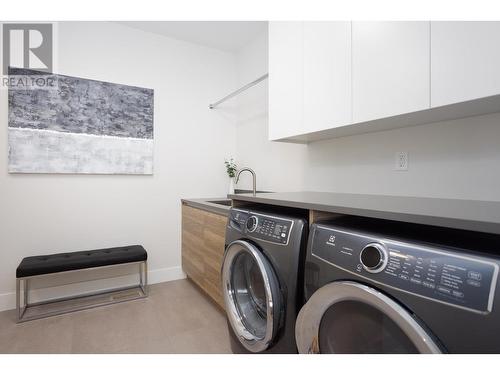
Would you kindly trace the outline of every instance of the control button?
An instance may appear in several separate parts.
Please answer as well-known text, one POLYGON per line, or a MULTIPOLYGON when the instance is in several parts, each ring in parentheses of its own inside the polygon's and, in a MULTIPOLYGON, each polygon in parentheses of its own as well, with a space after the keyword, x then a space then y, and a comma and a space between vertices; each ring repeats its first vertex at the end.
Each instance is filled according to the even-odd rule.
POLYGON ((422 284, 424 286, 428 288, 433 289, 435 288, 435 284, 424 281, 422 284))
POLYGON ((468 283, 466 284, 468 284, 475 287, 480 287, 481 285, 481 283, 477 281, 468 279, 466 282, 468 283))
POLYGON ((451 290, 447 288, 441 287, 443 286, 438 286, 437 289, 438 291, 446 294, 450 294, 451 292, 451 290))
POLYGON ((469 271, 467 275, 468 275, 468 278, 473 280, 480 281, 482 277, 481 273, 474 271, 469 271))
POLYGON ((383 245, 379 243, 371 243, 363 248, 360 254, 360 262, 365 270, 372 273, 376 273, 380 272, 384 269, 387 264, 388 259, 387 255, 387 251, 383 245))
MULTIPOLYGON (((249 232, 254 232, 257 228, 258 223, 258 219, 256 216, 252 216, 248 218, 246 222, 246 227, 249 232)), ((263 232, 264 232, 263 228, 262 231, 263 232)))
POLYGON ((404 280, 409 280, 409 276, 404 274, 400 274, 399 277, 404 280))
POLYGON ((413 283, 420 285, 422 283, 420 279, 415 278, 411 277, 413 278, 410 278, 410 281, 413 283))
POLYGON ((286 237, 286 233, 281 233, 281 237, 285 238, 286 237))
POLYGON ((464 293, 459 291, 455 291, 455 289, 452 293, 455 297, 462 298, 464 297, 464 293))

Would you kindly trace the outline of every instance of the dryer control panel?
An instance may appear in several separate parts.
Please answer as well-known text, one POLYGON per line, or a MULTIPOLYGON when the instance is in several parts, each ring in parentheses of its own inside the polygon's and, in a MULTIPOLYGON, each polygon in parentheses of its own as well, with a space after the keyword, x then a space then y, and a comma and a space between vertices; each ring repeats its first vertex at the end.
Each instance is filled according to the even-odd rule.
POLYGON ((464 251, 443 250, 438 247, 423 246, 374 236, 339 228, 314 224, 311 232, 312 236, 309 245, 311 254, 332 265, 371 281, 430 299, 483 313, 491 312, 498 273, 498 264, 490 259, 470 256, 464 251))
POLYGON ((248 236, 258 239, 283 245, 288 244, 291 230, 293 226, 293 221, 288 219, 257 213, 235 209, 230 210, 230 224, 233 228, 237 229, 248 236))

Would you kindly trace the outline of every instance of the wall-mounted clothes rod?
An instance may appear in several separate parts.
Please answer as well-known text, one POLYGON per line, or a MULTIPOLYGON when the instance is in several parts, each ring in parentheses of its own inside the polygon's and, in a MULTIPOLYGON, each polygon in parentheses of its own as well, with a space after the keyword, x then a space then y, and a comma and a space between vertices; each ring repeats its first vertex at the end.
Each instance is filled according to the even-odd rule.
POLYGON ((266 73, 266 74, 249 83, 237 90, 233 92, 221 99, 211 104, 210 103, 208 108, 213 109, 220 104, 252 87, 264 80, 268 78, 268 73, 266 73))

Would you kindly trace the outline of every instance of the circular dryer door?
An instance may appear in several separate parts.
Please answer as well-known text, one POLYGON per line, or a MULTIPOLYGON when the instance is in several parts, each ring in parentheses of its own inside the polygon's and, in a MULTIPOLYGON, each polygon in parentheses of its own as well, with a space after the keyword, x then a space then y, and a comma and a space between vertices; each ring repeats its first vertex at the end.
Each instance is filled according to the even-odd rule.
POLYGON ((279 316, 282 310, 281 296, 277 278, 271 265, 262 252, 249 242, 238 240, 231 243, 226 250, 222 267, 222 285, 227 315, 233 331, 243 346, 248 350, 254 352, 260 352, 266 350, 272 343, 278 328, 279 316))
POLYGON ((334 282, 317 290, 303 307, 300 312, 296 322, 296 337, 299 353, 441 353, 439 347, 432 338, 416 319, 406 309, 384 294, 370 287, 357 283, 356 282, 334 282))

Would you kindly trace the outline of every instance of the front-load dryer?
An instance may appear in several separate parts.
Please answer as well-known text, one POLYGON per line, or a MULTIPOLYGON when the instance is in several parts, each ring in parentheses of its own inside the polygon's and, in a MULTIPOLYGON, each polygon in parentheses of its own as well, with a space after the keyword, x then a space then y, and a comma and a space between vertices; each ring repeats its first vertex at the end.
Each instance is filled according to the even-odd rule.
POLYGON ((232 348, 234 353, 296 353, 295 330, 295 321, 303 300, 303 270, 307 237, 307 229, 306 220, 298 215, 286 215, 275 211, 249 210, 233 208, 229 212, 226 234, 226 247, 222 267, 222 287, 232 348))
POLYGON ((498 236, 470 232, 390 222, 353 220, 349 223, 338 222, 316 223, 311 226, 305 269, 305 296, 307 301, 301 310, 296 323, 296 338, 299 353, 500 353, 500 291, 498 287, 499 256, 500 242, 498 236))

